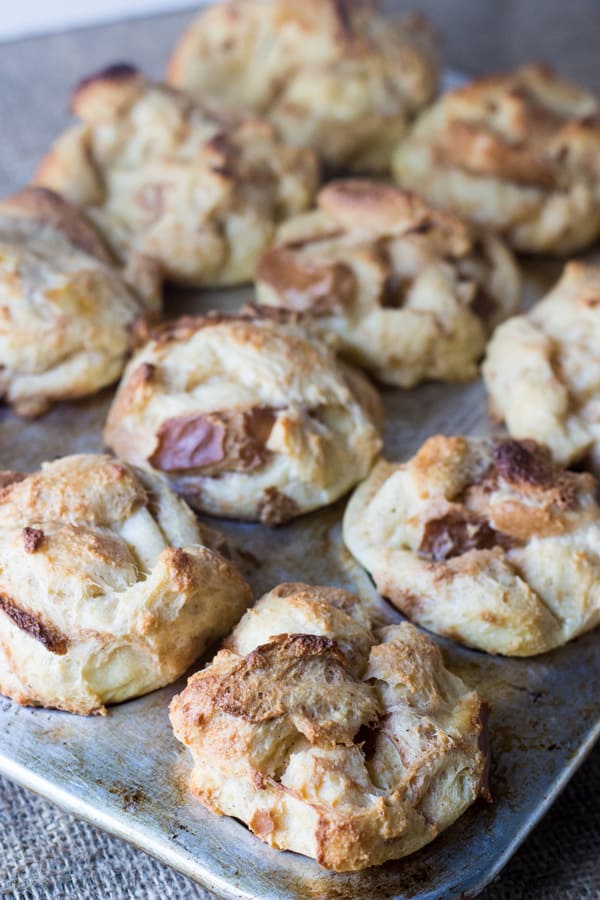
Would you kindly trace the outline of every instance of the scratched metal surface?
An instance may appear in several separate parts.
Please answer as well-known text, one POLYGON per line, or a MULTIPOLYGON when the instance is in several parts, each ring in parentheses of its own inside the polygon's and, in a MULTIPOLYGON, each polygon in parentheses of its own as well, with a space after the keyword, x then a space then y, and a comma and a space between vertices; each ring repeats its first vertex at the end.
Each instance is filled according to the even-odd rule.
MULTIPOLYGON (((430 845, 411 857, 358 874, 340 875, 325 873, 307 858, 268 849, 235 820, 213 816, 186 793, 190 759, 171 734, 167 716, 168 701, 184 682, 111 709, 107 717, 85 719, 54 711, 24 709, 0 698, 0 771, 77 815, 125 839, 227 898, 317 898, 327 900, 474 897, 498 872, 573 773, 600 732, 597 686, 600 680, 600 636, 592 633, 553 653, 530 660, 498 659, 442 641, 448 662, 490 701, 493 806, 477 805, 430 845)), ((246 524, 221 522, 257 595, 284 579, 335 584, 356 590, 393 622, 401 617, 375 595, 370 581, 344 550, 339 536, 343 502, 276 530, 246 524)), ((385 453, 391 458, 403 458, 415 451, 425 437, 435 432, 480 434, 490 430, 481 383, 465 385, 425 385, 411 392, 388 390, 384 394, 387 417, 385 453)), ((101 450, 101 427, 110 399, 109 391, 89 401, 57 407, 42 419, 26 424, 5 410, 0 415, 0 466, 30 470, 46 459, 71 452, 101 450)), ((168 312, 172 315, 214 308, 236 308, 250 293, 242 290, 211 294, 171 293, 168 312)), ((528 265, 527 294, 531 303, 558 275, 558 265, 546 262, 528 265)))

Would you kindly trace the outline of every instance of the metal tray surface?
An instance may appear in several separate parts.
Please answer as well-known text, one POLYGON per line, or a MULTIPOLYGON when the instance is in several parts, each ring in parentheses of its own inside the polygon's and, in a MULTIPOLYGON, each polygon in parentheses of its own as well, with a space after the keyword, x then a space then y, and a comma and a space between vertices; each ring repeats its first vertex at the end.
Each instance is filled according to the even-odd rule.
MULTIPOLYGON (((121 837, 225 897, 276 900, 284 898, 317 898, 327 900, 380 900, 387 898, 446 898, 475 896, 498 872, 552 802, 600 734, 600 712, 597 689, 600 678, 600 639, 592 632, 561 649, 529 660, 508 660, 465 649, 439 638, 449 664, 489 700, 492 759, 491 784, 494 804, 477 803, 459 821, 416 855, 356 874, 328 874, 307 858, 267 848, 236 820, 212 815, 187 793, 191 758, 171 733, 167 716, 168 701, 184 682, 110 709, 107 717, 83 718, 55 711, 24 709, 0 697, 0 771, 69 811, 121 837)), ((344 501, 277 529, 220 520, 212 522, 226 532, 239 563, 258 595, 284 579, 333 584, 354 589, 385 619, 396 622, 402 617, 377 596, 369 578, 344 549, 341 540, 341 520, 344 501)), ((402 459, 413 453, 425 438, 435 432, 481 434, 491 431, 481 382, 464 385, 426 384, 413 391, 387 390, 383 393, 387 416, 385 452, 390 459, 402 459)), ((61 405, 39 420, 24 423, 5 409, 0 415, 0 466, 30 470, 46 459, 73 452, 102 450, 101 428, 112 393, 107 391, 89 401, 61 405)), ((247 290, 194 293, 179 290, 167 295, 167 314, 237 308, 251 293, 247 290)), ((526 293, 529 302, 542 294, 558 275, 560 265, 546 261, 527 264, 526 293)))

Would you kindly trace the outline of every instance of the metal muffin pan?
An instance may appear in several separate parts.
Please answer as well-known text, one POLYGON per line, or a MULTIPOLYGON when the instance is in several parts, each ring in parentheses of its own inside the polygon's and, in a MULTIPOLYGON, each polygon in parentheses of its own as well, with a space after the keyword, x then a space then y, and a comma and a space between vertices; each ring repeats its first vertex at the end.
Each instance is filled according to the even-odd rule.
MULTIPOLYGON (((55 711, 21 708, 7 699, 0 699, 0 772, 78 816, 126 840, 227 898, 345 900, 474 897, 501 869, 574 772, 600 733, 600 714, 597 685, 600 681, 600 637, 592 632, 561 649, 535 658, 516 660, 494 657, 438 639, 450 666, 487 698, 491 706, 490 731, 493 759, 491 782, 494 804, 477 803, 458 822, 413 856, 356 874, 327 873, 307 858, 267 848, 236 820, 209 814, 186 790, 192 759, 172 735, 167 716, 168 701, 185 681, 110 709, 107 716, 87 719, 55 711)), ((341 544, 341 522, 344 500, 277 529, 220 520, 212 523, 225 531, 256 596, 285 579, 339 585, 356 591, 388 621, 398 621, 402 617, 377 596, 370 580, 341 544)), ((385 454, 392 459, 408 458, 431 433, 484 434, 491 430, 482 383, 426 384, 412 391, 384 390, 386 416, 385 454)), ((45 460, 69 453, 102 450, 101 429, 112 394, 111 390, 83 402, 59 405, 39 420, 23 421, 4 408, 0 414, 0 467, 32 470, 45 460)), ((166 298, 167 315, 236 308, 251 295, 249 289, 201 293, 173 289, 166 298)), ((530 302, 545 292, 560 272, 560 264, 544 261, 526 264, 526 293, 530 302)))

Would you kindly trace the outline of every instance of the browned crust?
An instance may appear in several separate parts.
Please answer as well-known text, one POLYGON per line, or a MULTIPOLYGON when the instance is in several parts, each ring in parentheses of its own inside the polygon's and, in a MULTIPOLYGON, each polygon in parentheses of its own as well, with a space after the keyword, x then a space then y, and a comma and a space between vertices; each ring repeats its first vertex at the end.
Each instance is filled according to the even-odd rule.
POLYGON ((300 509, 296 501, 283 493, 276 486, 271 486, 264 490, 259 506, 259 518, 261 523, 268 526, 282 525, 299 514, 300 509))
POLYGON ((469 445, 469 439, 457 435, 449 436, 437 434, 428 438, 422 445, 409 464, 415 471, 419 479, 427 479, 430 469, 435 469, 451 467, 455 458, 460 458, 467 453, 469 445))
POLYGON ((276 418, 276 411, 267 407, 254 407, 250 409, 217 411, 205 414, 167 419, 161 425, 157 434, 157 447, 148 460, 152 466, 167 472, 202 468, 210 468, 210 475, 225 472, 251 472, 263 466, 272 456, 266 445, 276 418))
POLYGON ((111 99, 115 102, 118 97, 125 103, 129 97, 129 92, 126 88, 133 87, 136 93, 146 80, 144 75, 138 68, 131 64, 122 62, 110 65, 89 75, 79 81, 72 94, 71 101, 71 111, 85 119, 86 106, 90 103, 95 103, 103 99, 111 99))
POLYGON ((536 146, 542 139, 550 139, 565 123, 565 116, 543 104, 530 89, 523 85, 518 85, 507 92, 507 97, 513 109, 513 119, 512 124, 515 131, 525 141, 529 135, 535 140, 536 146))
POLYGON ((202 316, 184 316, 174 321, 164 323, 152 330, 151 337, 159 347, 172 342, 188 340, 197 332, 205 328, 216 327, 222 324, 239 322, 246 323, 274 322, 284 324, 290 322, 302 322, 302 317, 298 312, 273 307, 259 306, 253 303, 246 303, 239 312, 231 313, 212 311, 202 316))
POLYGON ((74 90, 74 94, 83 89, 96 82, 106 82, 119 83, 141 75, 140 71, 135 65, 125 62, 117 62, 109 65, 85 77, 78 82, 74 90))
POLYGON ((521 440, 505 439, 495 444, 493 451, 493 458, 495 467, 499 475, 507 481, 518 485, 538 487, 547 487, 555 482, 563 474, 563 470, 553 463, 549 449, 531 440, 521 440))
POLYGON ((337 223, 344 227, 355 226, 382 228, 382 220, 389 225, 408 229, 418 227, 425 221, 429 210, 426 204, 420 196, 412 192, 376 180, 358 179, 338 179, 321 188, 318 195, 318 206, 337 223))
POLYGON ((311 312, 316 315, 328 313, 352 301, 355 295, 357 283, 354 273, 348 265, 338 262, 320 265, 307 260, 301 260, 292 250, 282 246, 275 246, 268 249, 260 259, 256 277, 272 287, 282 299, 286 308, 302 312, 311 312))
POLYGON ((472 241, 469 227, 457 216, 449 212, 433 209, 418 195, 410 191, 370 179, 341 179, 330 183, 320 190, 317 198, 319 207, 337 224, 346 230, 361 230, 384 234, 398 234, 435 228, 443 232, 454 255, 463 255, 470 249, 472 241))
POLYGON ((159 347, 177 341, 186 341, 202 328, 215 326, 224 322, 239 320, 239 316, 214 311, 204 316, 183 316, 173 321, 162 323, 152 330, 150 334, 150 339, 156 342, 159 347))
POLYGON ((4 594, 0 594, 0 608, 13 623, 21 630, 42 644, 48 651, 57 655, 65 655, 69 649, 70 639, 53 626, 46 623, 38 616, 24 610, 15 603, 11 598, 4 594))
POLYGON ((450 93, 442 103, 448 105, 448 117, 433 144, 436 157, 443 164, 459 168, 471 174, 502 179, 517 185, 528 186, 547 191, 560 189, 565 176, 561 148, 588 142, 590 135, 600 134, 600 120, 597 103, 591 94, 564 79, 547 66, 532 64, 513 71, 478 79, 450 93))
MULTIPOLYGON (((160 369, 152 363, 143 362, 133 370, 126 383, 126 388, 120 396, 119 401, 120 404, 125 410, 137 403, 143 401, 143 398, 147 397, 160 378, 160 369)), ((106 426, 107 432, 110 427, 110 415, 106 426)))
POLYGON ((557 511, 573 509, 577 506, 578 498, 582 490, 594 493, 597 487, 597 480, 589 473, 578 473, 567 470, 552 461, 550 449, 530 439, 519 440, 506 439, 495 443, 493 451, 494 474, 502 478, 525 492, 543 492, 547 498, 546 503, 548 507, 556 507, 557 511))
MULTIPOLYGON (((568 471, 553 462, 548 449, 532 440, 514 440, 510 438, 492 441, 484 452, 476 475, 465 472, 460 492, 451 497, 442 511, 435 507, 433 516, 424 522, 421 541, 418 551, 438 564, 473 550, 490 550, 497 547, 505 551, 532 538, 562 534, 581 526, 581 498, 596 492, 597 482, 593 475, 568 471)), ((411 463, 418 477, 426 484, 431 470, 436 471, 436 478, 456 477, 468 459, 469 443, 466 438, 438 436, 427 440, 411 463)))
POLYGON ((506 549, 513 545, 514 541, 511 537, 493 528, 487 520, 458 506, 439 517, 428 520, 425 524, 418 552, 438 562, 461 555, 475 549, 480 550, 500 546, 506 549))
POLYGON ((0 202, 0 213, 16 217, 29 218, 62 231, 72 244, 87 253, 95 257, 105 264, 114 265, 114 261, 96 231, 77 207, 56 192, 40 186, 29 186, 0 202))
POLYGON ((519 85, 536 83, 543 83, 548 88, 556 86, 561 88, 568 85, 570 89, 577 93, 581 91, 579 87, 567 81, 549 64, 537 61, 529 63, 520 67, 513 71, 496 71, 470 81, 463 86, 454 89, 448 96, 459 99, 465 103, 482 103, 491 94, 513 90, 519 85))
POLYGON ((0 470, 0 501, 5 497, 7 492, 6 489, 10 488, 10 486, 26 479, 28 476, 27 474, 11 470, 0 470))
POLYGON ((327 656, 337 664, 346 676, 344 659, 335 641, 318 635, 302 634, 283 634, 256 648, 244 658, 236 666, 220 684, 218 693, 214 698, 215 708, 235 717, 241 717, 255 724, 284 715, 285 707, 277 686, 277 703, 264 689, 269 685, 263 683, 263 690, 259 692, 254 691, 251 684, 255 676, 261 682, 269 672, 276 670, 282 681, 288 676, 293 682, 296 668, 301 673, 308 660, 327 656))
POLYGON ((286 719, 312 743, 318 741, 327 746, 336 743, 352 747, 362 717, 366 721, 376 720, 378 714, 377 701, 371 687, 353 676, 336 641, 314 634, 285 633, 275 636, 224 671, 218 668, 199 673, 188 685, 194 692, 193 704, 201 713, 202 719, 224 714, 257 725, 276 719, 286 719), (338 715, 330 715, 330 702, 323 692, 323 684, 329 685, 331 691, 340 691, 340 704, 337 708, 338 715), (340 713, 347 708, 348 718, 340 713))
POLYGON ((477 124, 460 120, 455 120, 448 123, 444 131, 443 140, 436 142, 435 149, 436 156, 443 164, 461 168, 473 174, 497 177, 519 184, 551 189, 556 185, 557 175, 556 165, 548 159, 541 158, 527 146, 515 144, 477 124))

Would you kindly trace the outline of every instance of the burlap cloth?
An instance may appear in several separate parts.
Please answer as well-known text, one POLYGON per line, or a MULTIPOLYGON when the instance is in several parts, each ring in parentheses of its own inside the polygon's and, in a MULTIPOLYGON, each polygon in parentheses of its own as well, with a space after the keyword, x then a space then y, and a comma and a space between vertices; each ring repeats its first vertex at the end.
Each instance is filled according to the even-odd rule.
MULTIPOLYGON (((0 778, 0 897, 37 900, 69 898, 103 900, 130 898, 187 900, 212 897, 208 892, 126 844, 64 814, 45 801, 0 778)), ((0 45, 0 196, 25 184, 51 139, 68 121, 66 106, 70 88, 81 76, 114 61, 132 60, 149 72, 159 76, 170 47, 191 15, 180 13, 0 45)), ((476 73, 540 57, 556 63, 567 73, 600 90, 600 2, 596 0, 572 0, 567 5, 545 0, 483 2, 479 0, 413 0, 439 23, 446 36, 446 57, 449 63, 467 72, 476 73)), ((574 900, 600 898, 600 747, 585 763, 549 813, 498 878, 482 895, 487 900, 574 900)))

